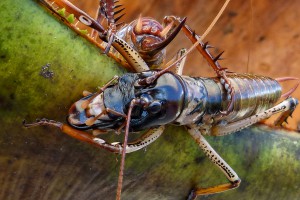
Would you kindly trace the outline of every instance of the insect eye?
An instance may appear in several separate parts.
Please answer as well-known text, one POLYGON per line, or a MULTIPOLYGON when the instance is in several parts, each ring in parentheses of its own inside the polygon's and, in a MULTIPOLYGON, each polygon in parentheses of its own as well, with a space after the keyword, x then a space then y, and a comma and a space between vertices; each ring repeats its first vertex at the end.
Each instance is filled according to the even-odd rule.
POLYGON ((160 101, 155 101, 153 102, 149 105, 148 110, 150 113, 155 114, 161 111, 161 107, 162 105, 160 101))
POLYGON ((152 101, 153 101, 153 99, 149 94, 145 93, 146 94, 142 94, 140 97, 142 100, 148 104, 152 101))

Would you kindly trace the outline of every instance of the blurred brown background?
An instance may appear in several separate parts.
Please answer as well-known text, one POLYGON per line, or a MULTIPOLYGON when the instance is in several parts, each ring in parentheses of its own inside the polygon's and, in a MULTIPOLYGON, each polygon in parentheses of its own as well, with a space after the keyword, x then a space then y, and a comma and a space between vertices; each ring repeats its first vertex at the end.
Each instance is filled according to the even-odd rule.
MULTIPOLYGON (((211 42, 209 43, 217 48, 211 51, 213 54, 225 50, 223 57, 226 59, 220 62, 222 66, 239 73, 244 73, 248 72, 273 77, 292 76, 300 78, 300 52, 300 29, 299 22, 300 16, 299 12, 300 6, 300 1, 286 0, 250 0, 244 1, 232 0, 219 20, 205 40, 211 42)), ((161 22, 166 15, 174 15, 182 17, 186 16, 188 25, 194 29, 198 34, 202 35, 222 6, 225 1, 215 0, 162 0, 158 1, 152 0, 120 0, 120 4, 123 4, 126 9, 126 14, 121 21, 128 23, 135 19, 141 14, 144 16, 150 16, 161 22)), ((198 52, 193 52, 189 57, 184 72, 186 75, 209 76, 214 76, 213 72, 206 62, 198 52)), ((179 48, 191 46, 190 42, 182 35, 176 38, 171 44, 167 51, 170 58, 179 48)), ((99 1, 96 0, 91 1, 82 0, 71 0, 76 5, 93 16, 99 1)), ((300 120, 300 107, 294 113, 293 118, 289 120, 289 127, 296 128, 300 120)), ((285 92, 294 86, 297 82, 290 82, 283 84, 285 92)), ((300 100, 300 88, 292 95, 300 100)))

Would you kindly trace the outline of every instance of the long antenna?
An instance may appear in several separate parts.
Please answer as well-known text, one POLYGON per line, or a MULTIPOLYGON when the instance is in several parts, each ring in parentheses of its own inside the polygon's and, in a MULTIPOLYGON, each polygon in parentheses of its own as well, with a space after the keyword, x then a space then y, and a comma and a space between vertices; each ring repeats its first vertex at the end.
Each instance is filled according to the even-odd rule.
POLYGON ((120 200, 121 198, 121 194, 123 181, 124 169, 125 164, 126 150, 126 146, 127 146, 129 130, 131 117, 132 110, 135 105, 139 103, 139 100, 135 99, 133 99, 130 104, 127 115, 125 131, 125 133, 123 145, 122 155, 120 167, 119 171, 118 184, 116 198, 116 200, 120 200))

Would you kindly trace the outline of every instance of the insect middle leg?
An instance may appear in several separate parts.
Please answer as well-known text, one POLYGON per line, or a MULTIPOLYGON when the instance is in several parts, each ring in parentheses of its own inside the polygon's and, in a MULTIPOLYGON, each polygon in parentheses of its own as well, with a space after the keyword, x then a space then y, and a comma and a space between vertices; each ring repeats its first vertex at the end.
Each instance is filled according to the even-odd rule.
MULTIPOLYGON (((127 144, 126 147, 126 153, 129 153, 137 151, 149 145, 157 139, 158 139, 163 132, 165 128, 164 126, 158 126, 160 127, 150 129, 142 136, 136 140, 127 144)), ((122 143, 118 142, 111 143, 111 145, 118 146, 122 151, 124 147, 124 146, 122 143)))
POLYGON ((189 195, 188 200, 191 200, 196 199, 196 196, 213 194, 223 192, 232 189, 236 188, 240 185, 241 181, 235 171, 220 157, 216 151, 212 148, 199 131, 199 130, 193 127, 189 128, 188 129, 188 130, 190 134, 200 147, 205 153, 208 158, 225 174, 230 183, 223 184, 206 188, 197 188, 192 190, 189 195))

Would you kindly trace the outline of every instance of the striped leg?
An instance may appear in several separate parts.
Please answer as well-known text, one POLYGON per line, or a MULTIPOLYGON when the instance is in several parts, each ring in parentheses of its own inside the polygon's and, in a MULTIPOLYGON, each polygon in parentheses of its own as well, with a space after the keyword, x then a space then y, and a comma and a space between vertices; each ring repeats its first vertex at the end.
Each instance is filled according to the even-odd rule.
MULTIPOLYGON (((176 64, 176 68, 175 73, 179 75, 182 75, 183 69, 185 64, 186 58, 185 56, 180 62, 176 64)), ((180 49, 177 53, 176 58, 176 60, 182 56, 187 52, 187 49, 183 48, 184 49, 180 49)))
POLYGON ((100 148, 102 148, 115 153, 122 153, 121 149, 103 140, 83 131, 75 129, 66 124, 52 120, 45 119, 41 119, 33 123, 26 123, 24 120, 23 123, 24 127, 28 128, 36 126, 51 126, 59 128, 64 133, 78 140, 86 142, 100 148))
MULTIPOLYGON (((165 128, 164 126, 159 126, 161 127, 149 129, 141 138, 139 138, 136 140, 127 144, 126 149, 126 153, 129 153, 134 152, 143 148, 147 146, 159 138, 159 137, 163 132, 165 128)), ((123 149, 123 144, 122 144, 119 142, 115 142, 110 144, 119 148, 121 152, 123 149)))
POLYGON ((298 100, 294 98, 288 98, 279 104, 261 113, 259 113, 245 119, 231 123, 223 125, 219 125, 212 127, 211 131, 211 135, 218 136, 220 136, 232 133, 240 130, 256 123, 260 121, 268 118, 275 114, 281 112, 288 113, 290 113, 286 111, 293 110, 294 110, 298 103, 298 100))
MULTIPOLYGON (((51 120, 43 119, 33 123, 29 123, 23 122, 25 127, 29 128, 35 126, 51 126, 56 127, 61 129, 63 133, 65 133, 74 138, 78 140, 86 142, 100 148, 102 148, 115 153, 121 153, 123 150, 123 146, 120 142, 116 142, 110 143, 100 138, 94 136, 88 133, 73 128, 65 124, 51 120)), ((127 144, 126 149, 126 153, 130 153, 141 149, 147 146, 153 142, 162 134, 164 130, 164 126, 159 126, 161 127, 150 129, 140 138, 137 139, 137 140, 127 144)))
POLYGON ((237 188, 240 184, 241 181, 235 171, 221 158, 218 154, 209 144, 201 134, 198 129, 194 128, 189 128, 188 130, 190 134, 207 156, 226 176, 230 183, 214 186, 207 188, 197 188, 192 190, 189 195, 188 200, 192 200, 197 198, 197 196, 204 195, 213 194, 223 192, 232 189, 237 188))

